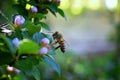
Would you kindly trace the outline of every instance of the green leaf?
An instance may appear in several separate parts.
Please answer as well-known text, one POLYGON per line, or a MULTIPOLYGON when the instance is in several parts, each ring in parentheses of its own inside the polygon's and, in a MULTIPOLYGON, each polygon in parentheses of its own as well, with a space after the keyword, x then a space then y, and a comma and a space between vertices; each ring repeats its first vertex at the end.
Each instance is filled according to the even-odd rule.
POLYGON ((38 13, 34 15, 34 18, 45 18, 46 20, 46 16, 40 13, 38 13))
POLYGON ((23 38, 27 38, 28 40, 29 36, 27 31, 22 31, 21 33, 23 38))
POLYGON ((20 38, 18 39, 22 39, 23 38, 21 33, 22 31, 21 32, 22 27, 21 26, 19 27, 15 27, 15 32, 14 32, 12 37, 14 38, 15 37, 20 38))
POLYGON ((50 31, 50 28, 46 23, 42 22, 38 22, 37 25, 38 26, 42 27, 47 30, 50 31))
POLYGON ((58 9, 58 13, 63 17, 66 19, 67 19, 63 11, 63 9, 62 11, 59 7, 58 9))
POLYGON ((35 65, 32 71, 32 73, 33 77, 37 80, 40 80, 40 71, 39 70, 35 65))
POLYGON ((53 40, 53 37, 50 35, 48 34, 45 35, 50 41, 51 44, 53 40))
POLYGON ((35 66, 40 62, 35 58, 33 57, 29 57, 21 59, 17 61, 16 60, 15 67, 19 69, 27 75, 31 74, 32 71, 34 67, 35 66))
POLYGON ((52 3, 47 6, 50 12, 55 16, 56 16, 57 11, 58 13, 58 8, 56 4, 52 3))
POLYGON ((56 12, 58 12, 58 9, 56 5, 54 4, 49 4, 48 7, 51 11, 56 12))
POLYGON ((26 9, 24 9, 26 8, 18 4, 14 4, 16 5, 13 5, 13 7, 19 14, 25 16, 23 15, 27 16, 28 13, 26 9))
POLYGON ((56 13, 50 9, 48 8, 52 14, 56 17, 56 13))
POLYGON ((50 65, 51 65, 51 66, 60 76, 61 72, 59 65, 53 60, 53 59, 47 56, 42 57, 44 58, 44 61, 50 65))
POLYGON ((48 53, 48 54, 52 55, 56 54, 55 50, 51 45, 50 50, 48 53))
POLYGON ((11 52, 11 53, 15 55, 16 51, 14 46, 12 42, 9 38, 7 38, 8 46, 11 52))
POLYGON ((28 80, 27 77, 28 76, 26 76, 22 73, 18 74, 16 74, 13 78, 13 80, 28 80))
POLYGON ((38 54, 39 46, 34 42, 30 40, 25 40, 21 41, 21 43, 18 49, 18 53, 21 54, 38 54))
POLYGON ((10 64, 14 59, 13 55, 12 55, 9 53, 4 52, 0 52, 0 65, 6 64, 10 64))
POLYGON ((32 39, 37 43, 40 44, 41 39, 42 39, 46 36, 42 34, 44 33, 42 33, 38 32, 34 34, 32 39))
POLYGON ((34 33, 39 32, 41 29, 42 28, 35 25, 31 22, 27 20, 24 25, 24 27, 28 28, 28 33, 30 37, 32 37, 34 33))
MULTIPOLYGON (((13 44, 12 45, 12 41, 8 38, 1 34, 0 33, 0 37, 3 41, 5 45, 7 45, 6 49, 7 48, 8 48, 12 54, 15 54, 16 52, 16 51, 13 44)), ((15 55, 13 55, 13 56, 14 56, 15 55)))
POLYGON ((34 34, 32 38, 33 40, 34 41, 39 44, 40 44, 40 41, 44 38, 48 38, 50 41, 51 44, 52 40, 52 36, 48 35, 50 34, 46 34, 39 32, 38 32, 34 34))

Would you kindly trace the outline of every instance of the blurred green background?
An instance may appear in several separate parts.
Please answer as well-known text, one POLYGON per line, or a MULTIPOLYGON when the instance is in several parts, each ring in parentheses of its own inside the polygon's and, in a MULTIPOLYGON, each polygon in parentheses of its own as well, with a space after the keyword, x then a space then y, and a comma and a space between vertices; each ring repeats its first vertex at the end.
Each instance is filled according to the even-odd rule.
MULTIPOLYGON (((42 80, 120 80, 120 0, 61 0, 61 4, 60 8, 63 9, 67 17, 67 21, 58 15, 55 17, 49 13, 47 19, 45 20, 48 25, 50 25, 52 30, 51 32, 58 31, 63 34, 64 40, 65 38, 66 48, 66 52, 65 54, 61 54, 61 53, 58 49, 57 54, 58 55, 54 55, 54 56, 61 68, 62 73, 61 76, 57 75, 49 66, 47 66, 43 63, 40 69, 41 69, 41 76, 42 80)), ((13 13, 17 13, 12 9, 11 5, 17 1, 15 0, 0 0, 0 9, 12 22, 12 17, 13 13)), ((1 15, 0 16, 0 24, 6 23, 6 22, 5 18, 1 15)))

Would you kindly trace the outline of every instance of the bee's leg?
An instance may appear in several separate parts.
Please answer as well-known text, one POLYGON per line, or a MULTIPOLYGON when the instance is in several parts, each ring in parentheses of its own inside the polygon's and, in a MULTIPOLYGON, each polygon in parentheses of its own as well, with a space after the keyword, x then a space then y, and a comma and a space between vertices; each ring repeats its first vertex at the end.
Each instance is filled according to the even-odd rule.
POLYGON ((52 43, 52 46, 55 46, 58 42, 59 41, 54 41, 56 42, 52 43))
POLYGON ((55 49, 56 51, 59 47, 60 49, 60 45, 56 47, 55 49))
POLYGON ((57 42, 59 41, 55 41, 55 44, 59 43, 57 42))

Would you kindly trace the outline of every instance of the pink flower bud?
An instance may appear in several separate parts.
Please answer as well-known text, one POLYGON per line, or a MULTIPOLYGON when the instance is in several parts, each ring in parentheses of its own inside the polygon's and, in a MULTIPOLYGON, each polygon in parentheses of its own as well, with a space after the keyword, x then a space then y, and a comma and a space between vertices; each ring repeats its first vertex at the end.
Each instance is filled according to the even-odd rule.
POLYGON ((33 7, 29 10, 33 13, 37 13, 38 12, 38 8, 34 6, 35 7, 33 7))
POLYGON ((48 50, 46 47, 44 47, 39 50, 39 54, 42 55, 47 54, 48 50))
POLYGON ((19 69, 15 68, 14 69, 15 73, 19 74, 21 71, 19 69))
POLYGON ((47 38, 43 38, 41 41, 41 45, 45 46, 49 44, 50 42, 51 41, 47 38))
POLYGON ((13 72, 14 70, 14 68, 9 66, 7 66, 7 71, 9 72, 13 72))
POLYGON ((12 42, 16 48, 18 48, 21 42, 18 38, 14 38, 12 41, 12 42))
POLYGON ((49 52, 51 48, 50 49, 50 45, 48 45, 46 47, 48 50, 49 52))
POLYGON ((22 25, 22 23, 23 25, 25 21, 24 17, 20 15, 16 15, 14 20, 14 24, 18 26, 22 25))

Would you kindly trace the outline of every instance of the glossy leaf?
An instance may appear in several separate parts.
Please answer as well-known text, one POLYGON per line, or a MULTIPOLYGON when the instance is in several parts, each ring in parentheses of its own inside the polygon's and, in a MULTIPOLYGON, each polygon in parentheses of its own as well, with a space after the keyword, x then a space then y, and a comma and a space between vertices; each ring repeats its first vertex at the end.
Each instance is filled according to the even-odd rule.
POLYGON ((42 33, 38 32, 34 34, 32 38, 36 43, 40 44, 41 39, 42 39, 46 36, 42 34, 44 33, 42 33))
POLYGON ((50 10, 54 12, 58 12, 58 8, 57 7, 55 4, 49 4, 48 6, 50 10))
POLYGON ((49 9, 52 14, 56 17, 56 13, 50 9, 49 9))
POLYGON ((26 21, 24 25, 24 27, 28 28, 28 33, 30 37, 32 37, 34 33, 39 32, 41 29, 42 28, 35 25, 31 22, 30 21, 26 21))
POLYGON ((14 46, 11 40, 7 38, 8 46, 11 52, 11 53, 15 55, 16 51, 14 46))
POLYGON ((17 61, 16 62, 15 67, 26 73, 28 75, 31 73, 35 65, 39 63, 39 62, 36 58, 32 57, 28 57, 26 58, 21 59, 17 61))
POLYGON ((51 58, 47 56, 44 56, 44 61, 50 65, 51 65, 51 66, 60 76, 61 72, 59 65, 51 58))
POLYGON ((46 18, 46 16, 40 13, 38 13, 33 16, 36 18, 46 18))
POLYGON ((22 73, 18 74, 16 74, 13 78, 13 80, 28 80, 27 77, 28 76, 26 76, 22 73))
POLYGON ((56 53, 55 50, 51 45, 50 50, 48 53, 48 54, 53 55, 57 54, 56 53))
POLYGON ((22 40, 18 50, 19 55, 22 54, 38 54, 39 46, 34 42, 30 40, 23 40, 23 42, 22 40))
POLYGON ((37 80, 40 80, 40 71, 39 70, 35 65, 32 71, 32 73, 33 77, 37 80))
POLYGON ((15 54, 16 51, 13 45, 11 40, 1 34, 0 33, 0 37, 3 41, 5 45, 7 45, 6 49, 7 47, 13 55, 14 54, 15 54))
POLYGON ((50 40, 50 43, 52 43, 53 39, 51 35, 47 34, 43 34, 50 40))
POLYGON ((63 9, 62 11, 59 7, 58 9, 58 13, 63 17, 66 19, 66 17, 63 11, 63 9))
POLYGON ((47 6, 50 12, 55 16, 56 16, 57 11, 58 13, 58 9, 56 5, 57 4, 51 3, 53 4, 50 4, 47 6))
POLYGON ((38 21, 37 26, 39 26, 49 31, 50 31, 50 27, 45 23, 43 22, 39 22, 38 21))
POLYGON ((47 38, 51 41, 49 42, 52 42, 52 37, 50 35, 39 32, 38 32, 34 34, 32 38, 36 43, 40 44, 40 42, 43 38, 47 38))

